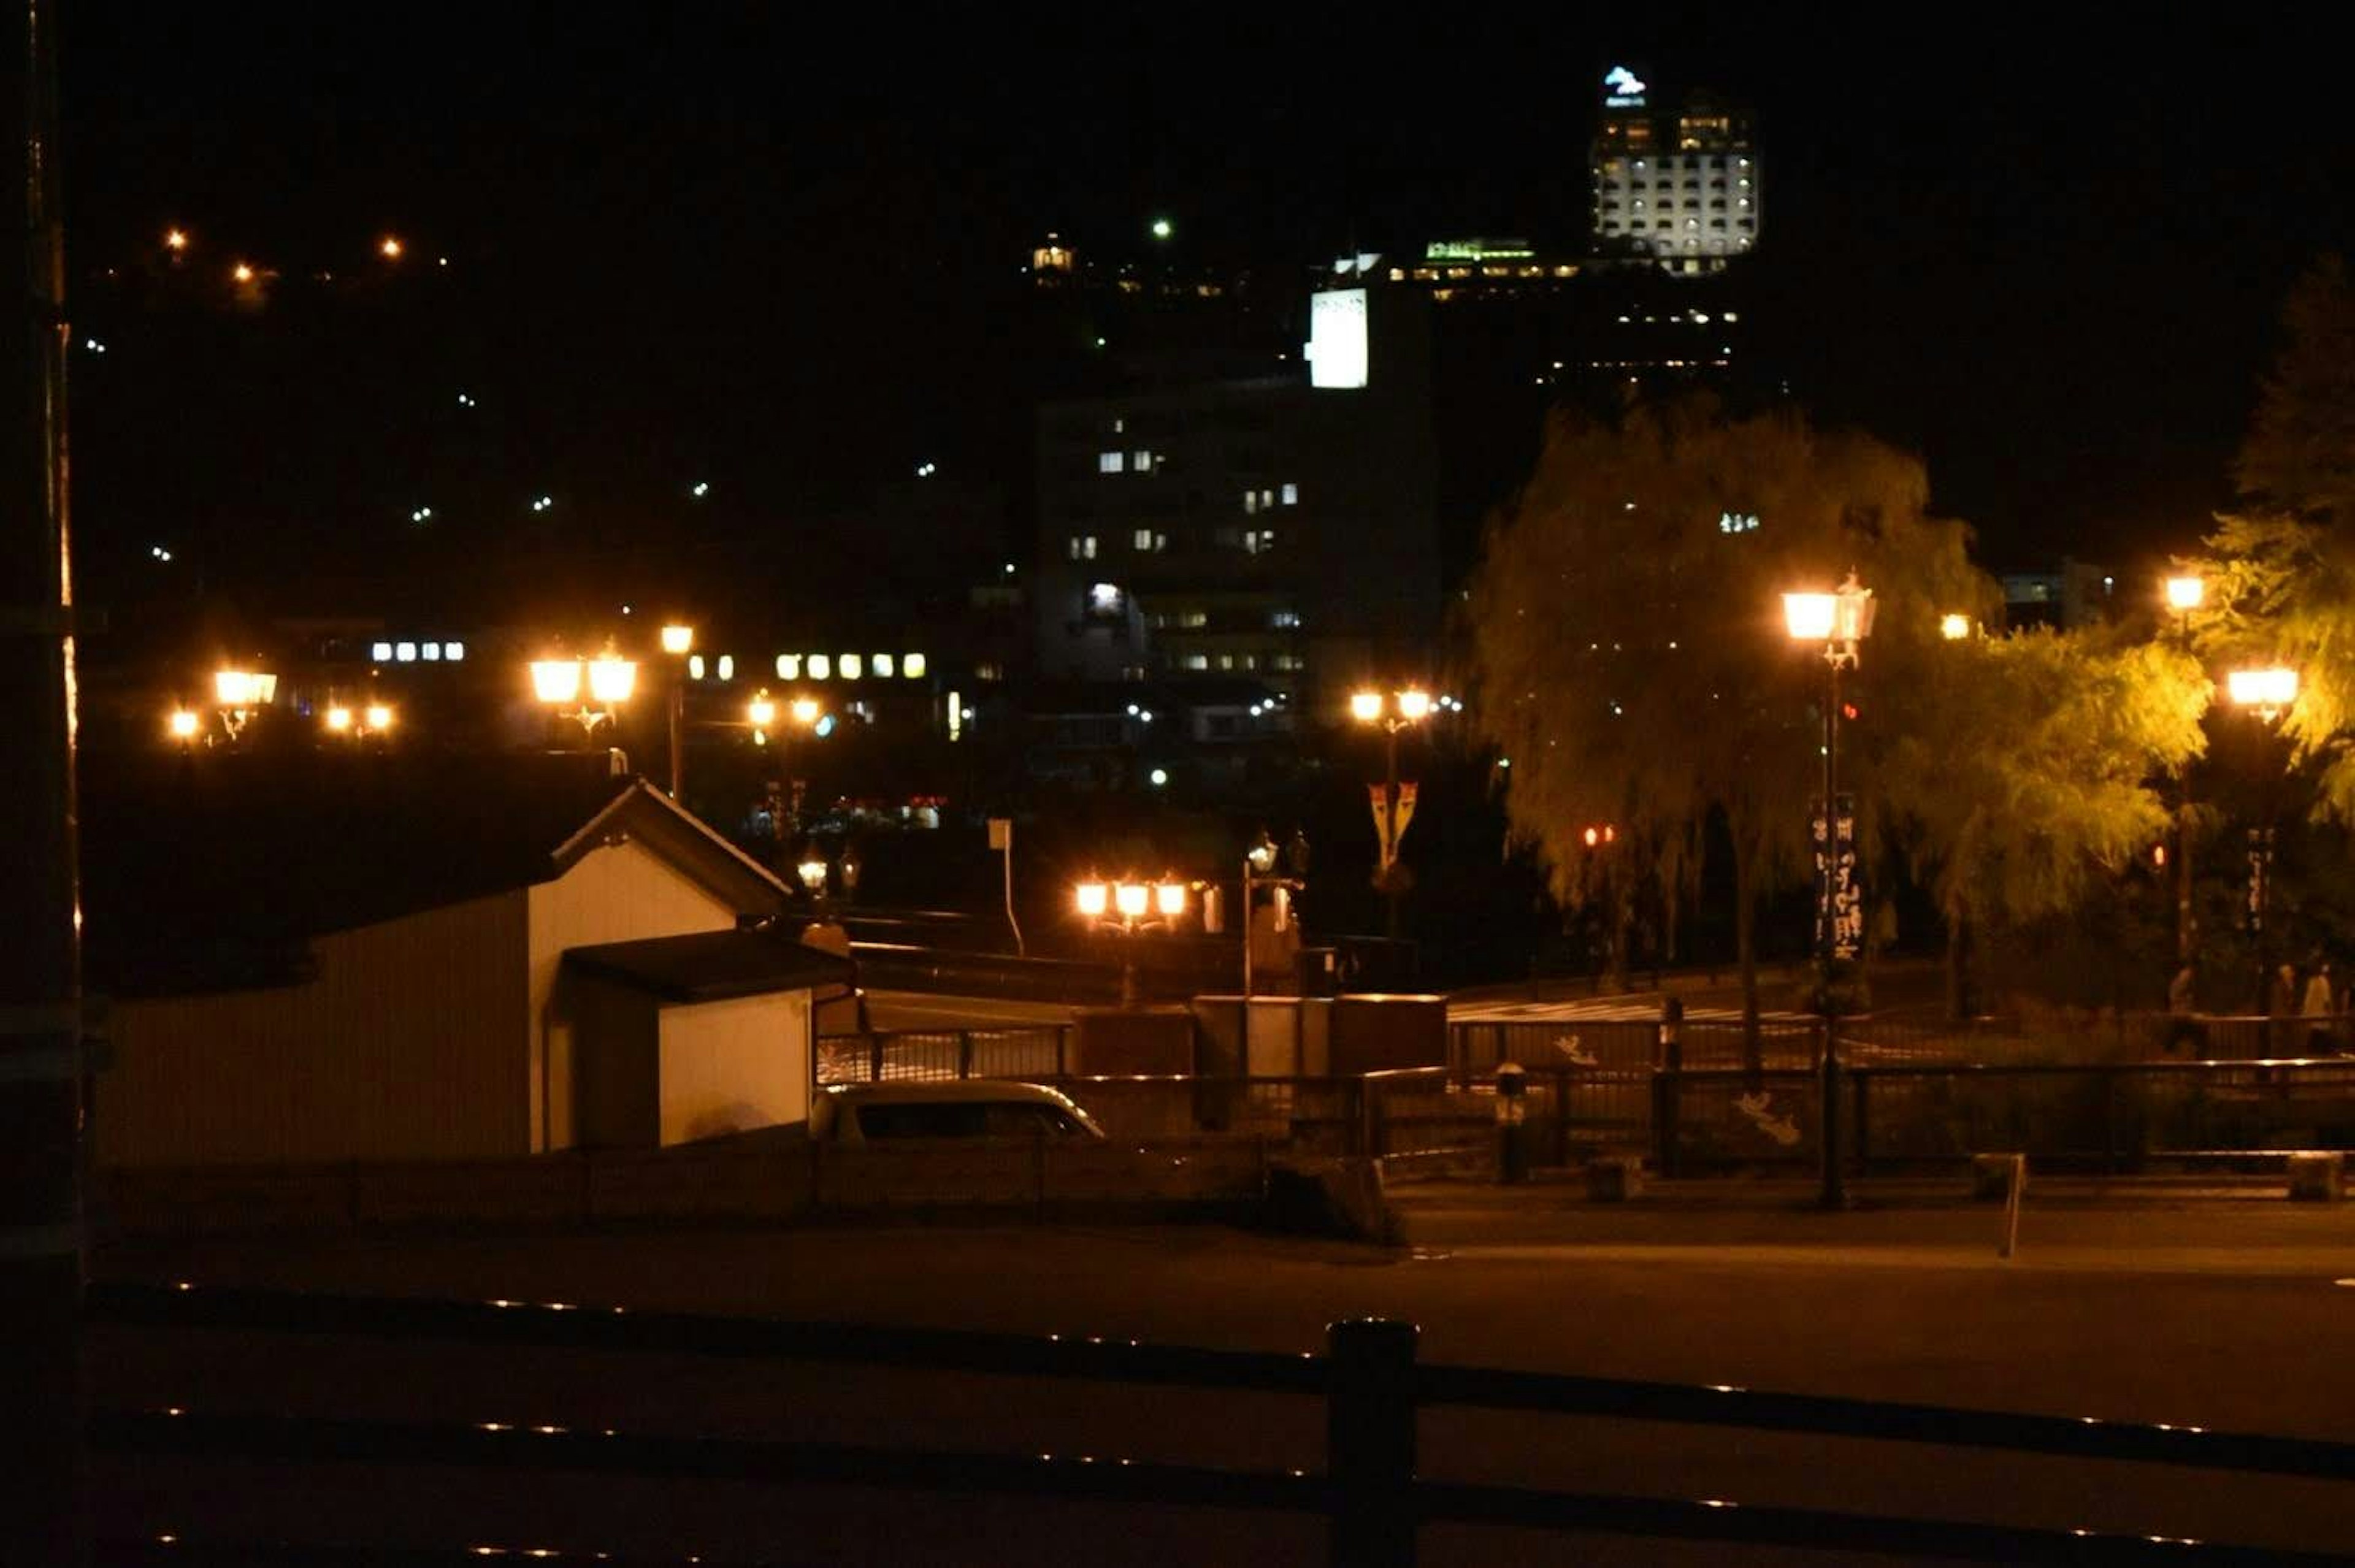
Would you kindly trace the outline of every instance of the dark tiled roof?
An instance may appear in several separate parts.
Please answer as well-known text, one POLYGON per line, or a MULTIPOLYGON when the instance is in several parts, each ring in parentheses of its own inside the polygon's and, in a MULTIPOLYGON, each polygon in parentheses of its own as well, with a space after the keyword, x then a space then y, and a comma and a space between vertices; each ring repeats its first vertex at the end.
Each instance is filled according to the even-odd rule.
POLYGON ((568 968, 628 985, 671 1002, 701 1002, 765 994, 785 989, 848 985, 854 969, 851 961, 762 930, 727 930, 568 949, 562 960, 568 968))
MULTIPOLYGON (((557 853, 637 784, 608 774, 602 756, 374 756, 288 752, 139 759, 138 771, 85 779, 80 808, 85 946, 92 987, 131 994, 302 979, 310 938, 548 881, 565 869, 557 853)), ((691 827, 647 819, 644 836, 703 858, 691 827)), ((746 882, 762 875, 710 845, 713 874, 746 882)))

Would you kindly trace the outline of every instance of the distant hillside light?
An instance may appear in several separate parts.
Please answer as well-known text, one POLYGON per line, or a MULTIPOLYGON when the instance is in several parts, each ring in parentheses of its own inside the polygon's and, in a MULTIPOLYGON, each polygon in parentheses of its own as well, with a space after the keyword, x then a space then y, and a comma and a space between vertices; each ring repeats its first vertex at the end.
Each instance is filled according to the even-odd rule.
POLYGON ((396 236, 387 235, 380 241, 378 247, 379 253, 387 260, 399 260, 404 253, 405 248, 402 241, 396 236))
POLYGON ((185 253, 190 242, 189 235, 183 229, 176 227, 168 229, 164 238, 165 248, 175 254, 185 253))
POLYGON ((234 265, 231 271, 231 277, 233 282, 240 284, 250 283, 256 276, 255 271, 250 264, 240 261, 234 265))
POLYGON ((1151 232, 1156 240, 1167 240, 1173 237, 1174 229, 1171 220, 1165 217, 1155 219, 1151 226, 1151 232))

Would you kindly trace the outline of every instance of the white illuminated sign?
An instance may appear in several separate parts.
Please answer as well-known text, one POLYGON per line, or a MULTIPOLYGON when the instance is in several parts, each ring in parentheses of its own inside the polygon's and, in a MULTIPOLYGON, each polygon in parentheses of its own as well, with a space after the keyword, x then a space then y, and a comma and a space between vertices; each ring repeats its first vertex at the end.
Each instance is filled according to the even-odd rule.
POLYGON ((1368 385, 1367 290, 1361 289, 1322 291, 1312 296, 1311 338, 1304 352, 1310 364, 1312 387, 1322 389, 1361 389, 1368 385))
POLYGON ((1606 106, 1617 108, 1644 106, 1646 84, 1624 66, 1615 66, 1605 75, 1606 106))

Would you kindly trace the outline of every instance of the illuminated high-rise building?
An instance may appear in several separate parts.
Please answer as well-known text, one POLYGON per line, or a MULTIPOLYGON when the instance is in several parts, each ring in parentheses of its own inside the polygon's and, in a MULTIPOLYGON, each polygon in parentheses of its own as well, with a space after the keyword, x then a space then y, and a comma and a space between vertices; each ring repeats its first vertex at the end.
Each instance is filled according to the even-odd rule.
POLYGON ((1594 192, 1594 242, 1599 256, 1650 261, 1672 274, 1706 274, 1754 250, 1761 231, 1762 195, 1761 162, 1749 116, 1711 93, 1693 91, 1674 110, 1655 102, 1648 85, 1624 65, 1605 76, 1600 119, 1590 161, 1594 192))

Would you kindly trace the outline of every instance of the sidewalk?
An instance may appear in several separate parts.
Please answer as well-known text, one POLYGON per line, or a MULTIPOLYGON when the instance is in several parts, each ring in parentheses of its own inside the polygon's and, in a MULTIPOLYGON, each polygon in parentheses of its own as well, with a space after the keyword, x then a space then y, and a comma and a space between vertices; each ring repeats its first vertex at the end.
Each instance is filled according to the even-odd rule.
MULTIPOLYGON (((1997 1258, 2005 1220, 2000 1203, 1972 1201, 1961 1179, 1851 1181, 1849 1209, 1824 1211, 1813 1180, 1729 1179, 1653 1183, 1630 1202, 1590 1201, 1580 1179, 1548 1173, 1518 1188, 1462 1180, 1401 1184, 1388 1194, 1411 1249, 1497 1261, 1588 1259, 1664 1263, 1866 1266, 2000 1267, 2112 1272, 2264 1275, 2355 1281, 2355 1205, 2290 1203, 2278 1179, 2185 1178, 2031 1178, 2021 1215, 2018 1252, 2009 1264, 1997 1258)), ((2349 1288, 2348 1309, 2355 1322, 2355 1288, 2349 1288)))

